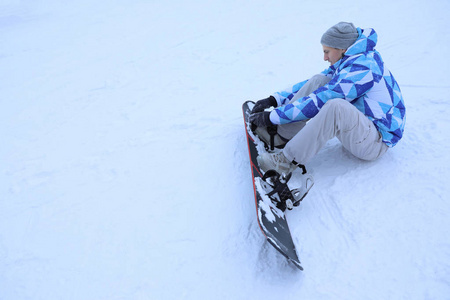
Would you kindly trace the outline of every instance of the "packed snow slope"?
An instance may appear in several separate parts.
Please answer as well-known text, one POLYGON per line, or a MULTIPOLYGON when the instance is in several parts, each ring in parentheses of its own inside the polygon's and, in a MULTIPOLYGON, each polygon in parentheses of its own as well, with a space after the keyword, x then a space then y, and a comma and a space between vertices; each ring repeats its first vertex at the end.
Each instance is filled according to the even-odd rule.
POLYGON ((450 299, 450 139, 450 84, 448 56, 450 49, 450 2, 442 0, 356 1, 349 3, 334 0, 212 1, 173 1, 115 0, 109 1, 1 0, 0 9, 0 299, 414 299, 450 299), (305 271, 300 272, 265 241, 257 225, 241 105, 247 99, 257 100, 326 69, 319 40, 324 31, 339 21, 350 21, 360 28, 373 27, 380 35, 377 48, 402 88, 407 108, 406 132, 400 143, 377 162, 363 162, 349 155, 336 140, 331 140, 308 165, 317 183, 298 209, 288 213, 291 230, 305 271))

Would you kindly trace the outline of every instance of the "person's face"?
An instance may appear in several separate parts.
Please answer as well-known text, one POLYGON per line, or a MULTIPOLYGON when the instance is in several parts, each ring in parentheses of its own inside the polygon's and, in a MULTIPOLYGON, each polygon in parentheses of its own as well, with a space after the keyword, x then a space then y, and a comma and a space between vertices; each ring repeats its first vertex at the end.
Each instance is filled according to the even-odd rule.
POLYGON ((346 51, 346 49, 338 49, 329 47, 322 45, 323 46, 324 60, 330 62, 330 65, 332 65, 342 58, 343 55, 346 51))

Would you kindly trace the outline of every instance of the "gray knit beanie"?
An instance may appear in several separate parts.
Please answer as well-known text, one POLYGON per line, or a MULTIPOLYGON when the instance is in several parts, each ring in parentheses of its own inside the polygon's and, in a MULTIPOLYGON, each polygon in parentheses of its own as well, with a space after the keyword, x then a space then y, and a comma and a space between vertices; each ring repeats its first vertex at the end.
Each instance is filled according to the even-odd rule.
POLYGON ((326 31, 323 35, 321 39, 321 44, 325 46, 334 48, 339 49, 348 49, 356 40, 359 36, 357 30, 353 24, 348 22, 340 22, 333 26, 326 31))

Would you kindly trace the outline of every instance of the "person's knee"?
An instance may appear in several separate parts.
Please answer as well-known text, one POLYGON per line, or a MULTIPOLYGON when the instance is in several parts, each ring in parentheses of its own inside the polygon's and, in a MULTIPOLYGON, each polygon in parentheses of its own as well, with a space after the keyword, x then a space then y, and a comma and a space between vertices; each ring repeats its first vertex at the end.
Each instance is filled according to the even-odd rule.
POLYGON ((340 106, 351 104, 349 102, 341 98, 333 98, 335 99, 331 99, 327 101, 325 105, 340 106))
POLYGON ((345 100, 340 98, 334 98, 336 99, 331 99, 326 102, 322 108, 322 110, 330 110, 335 111, 340 109, 343 108, 349 107, 349 105, 352 106, 352 104, 345 100))
POLYGON ((355 123, 359 120, 358 110, 349 102, 343 99, 339 98, 328 100, 325 104, 321 109, 318 115, 322 115, 320 117, 326 120, 323 122, 334 122, 335 126, 337 126, 343 130, 345 130, 353 127, 355 123))

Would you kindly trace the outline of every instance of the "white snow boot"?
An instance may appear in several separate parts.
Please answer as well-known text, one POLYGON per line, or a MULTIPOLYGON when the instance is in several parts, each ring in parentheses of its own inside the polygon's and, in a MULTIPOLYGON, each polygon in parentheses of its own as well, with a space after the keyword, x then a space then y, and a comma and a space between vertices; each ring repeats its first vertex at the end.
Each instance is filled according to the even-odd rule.
POLYGON ((280 174, 284 173, 287 174, 293 171, 297 166, 289 161, 282 152, 277 153, 263 153, 257 157, 258 164, 264 173, 271 169, 275 170, 280 174))

